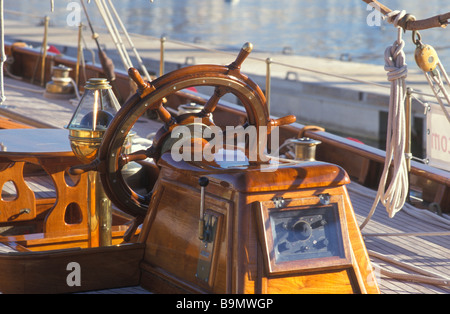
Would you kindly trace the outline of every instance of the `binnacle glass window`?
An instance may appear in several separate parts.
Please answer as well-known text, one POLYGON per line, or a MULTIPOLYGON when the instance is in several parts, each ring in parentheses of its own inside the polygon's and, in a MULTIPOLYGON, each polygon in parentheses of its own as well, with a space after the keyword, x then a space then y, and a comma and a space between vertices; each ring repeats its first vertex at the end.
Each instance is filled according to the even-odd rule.
POLYGON ((275 263, 290 261, 329 257, 336 256, 341 258, 345 257, 342 241, 341 230, 339 222, 338 210, 336 205, 322 207, 303 209, 299 209, 271 212, 269 216, 274 244, 275 263))

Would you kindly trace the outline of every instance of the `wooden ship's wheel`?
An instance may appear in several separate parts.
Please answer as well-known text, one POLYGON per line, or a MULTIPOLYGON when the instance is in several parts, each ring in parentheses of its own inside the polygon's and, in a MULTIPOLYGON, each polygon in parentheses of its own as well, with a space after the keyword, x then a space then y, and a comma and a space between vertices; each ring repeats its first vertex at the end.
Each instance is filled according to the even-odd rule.
MULTIPOLYGON (((211 65, 201 65, 186 67, 167 74, 149 83, 142 80, 137 70, 133 68, 129 68, 129 74, 138 87, 137 93, 128 100, 115 117, 104 136, 95 165, 102 165, 97 167, 100 172, 105 191, 113 203, 122 210, 134 216, 145 216, 150 200, 150 196, 137 194, 127 183, 122 174, 121 169, 128 162, 151 157, 158 161, 162 151, 166 151, 171 131, 178 126, 192 124, 194 119, 201 119, 201 123, 205 126, 214 125, 212 115, 221 97, 228 93, 232 93, 241 101, 247 113, 247 124, 257 127, 267 127, 270 133, 270 127, 294 122, 296 117, 290 116, 276 120, 269 119, 265 97, 258 85, 239 71, 242 63, 252 50, 252 45, 247 43, 241 50, 236 60, 227 66, 211 65), (149 110, 156 110, 160 118, 166 125, 157 133, 154 144, 147 151, 141 151, 127 155, 122 151, 124 144, 130 131, 138 119, 149 110), (189 114, 174 118, 163 106, 164 99, 177 92, 187 88, 201 86, 212 86, 215 91, 200 113, 189 114)), ((264 150, 265 144, 264 140, 259 140, 255 149, 264 150)))

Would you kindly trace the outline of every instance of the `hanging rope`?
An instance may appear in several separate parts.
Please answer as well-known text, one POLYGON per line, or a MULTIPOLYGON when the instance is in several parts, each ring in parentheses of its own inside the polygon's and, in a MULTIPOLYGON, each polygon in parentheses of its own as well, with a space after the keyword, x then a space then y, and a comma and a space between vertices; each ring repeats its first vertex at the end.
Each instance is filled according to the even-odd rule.
POLYGON ((365 221, 361 224, 360 230, 366 225, 372 216, 380 200, 384 206, 385 206, 390 218, 394 217, 395 213, 402 209, 408 194, 408 172, 406 160, 404 152, 406 141, 406 128, 405 111, 404 107, 406 96, 406 85, 405 81, 407 74, 407 66, 405 60, 405 54, 403 50, 405 43, 402 38, 403 29, 398 26, 398 22, 405 16, 405 11, 393 11, 387 15, 388 22, 394 24, 398 30, 398 37, 394 44, 385 50, 385 69, 387 72, 388 79, 391 83, 391 87, 386 142, 386 156, 378 190, 374 203, 365 221), (386 189, 387 179, 391 170, 391 164, 393 168, 389 184, 386 189))

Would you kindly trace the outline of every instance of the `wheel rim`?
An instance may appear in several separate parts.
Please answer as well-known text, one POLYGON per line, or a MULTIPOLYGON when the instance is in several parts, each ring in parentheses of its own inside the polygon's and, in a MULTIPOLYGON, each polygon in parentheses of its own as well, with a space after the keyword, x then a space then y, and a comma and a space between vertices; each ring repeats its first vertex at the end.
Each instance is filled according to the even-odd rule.
MULTIPOLYGON (((151 84, 156 88, 151 93, 141 99, 136 93, 119 111, 106 132, 99 150, 99 160, 104 163, 104 168, 101 172, 101 178, 106 193, 113 203, 120 209, 134 216, 144 216, 147 212, 150 200, 147 196, 138 194, 129 187, 122 175, 119 163, 123 145, 130 131, 136 122, 147 110, 154 109, 160 104, 162 99, 178 91, 191 87, 207 86, 220 87, 233 94, 242 102, 246 110, 249 124, 257 127, 266 126, 269 121, 263 93, 255 83, 245 76, 235 72, 229 75, 230 69, 225 66, 193 66, 174 71, 155 80, 151 84)), ((265 146, 265 142, 261 141, 257 144, 265 146)))

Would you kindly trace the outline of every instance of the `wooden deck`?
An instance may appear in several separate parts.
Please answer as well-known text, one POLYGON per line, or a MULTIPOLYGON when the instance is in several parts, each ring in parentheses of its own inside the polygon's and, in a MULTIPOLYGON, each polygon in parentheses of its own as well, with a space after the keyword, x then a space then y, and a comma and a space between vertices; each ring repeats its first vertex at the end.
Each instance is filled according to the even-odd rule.
MULTIPOLYGON (((46 88, 15 80, 5 76, 5 89, 6 101, 0 108, 0 115, 35 127, 46 128, 64 128, 69 122, 78 104, 77 99, 65 100, 43 97, 46 88)), ((133 128, 137 135, 144 138, 151 133, 156 131, 160 128, 161 124, 149 119, 139 119, 133 128)), ((5 123, 10 121, 5 120, 5 123)))
MULTIPOLYGON (((382 204, 378 204, 376 211, 369 222, 362 230, 363 235, 367 249, 402 262, 436 274, 449 280, 447 287, 410 282, 403 280, 392 279, 377 272, 381 293, 397 293, 450 293, 450 235, 438 236, 371 236, 373 234, 395 234, 440 232, 450 234, 450 219, 441 217, 428 211, 418 209, 408 204, 391 219, 382 204)), ((363 222, 367 216, 373 203, 376 192, 351 182, 348 188, 359 225, 363 222)), ((371 256, 371 261, 376 265, 393 272, 401 273, 418 274, 414 272, 371 256)))
MULTIPOLYGON (((393 237, 379 236, 372 236, 372 234, 387 233, 401 233, 450 232, 450 217, 443 218, 429 212, 416 209, 408 205, 392 219, 388 217, 383 205, 379 205, 371 220, 362 231, 368 250, 423 269, 444 278, 450 278, 450 236, 397 236, 393 237)), ((35 118, 36 122, 43 122, 39 117, 50 116, 53 118, 45 121, 47 127, 63 127, 69 121, 75 106, 69 103, 53 100, 35 100, 35 96, 43 93, 43 89, 33 86, 39 92, 34 92, 6 87, 7 102, 0 113, 4 113, 15 118, 31 116, 35 118), (33 101, 23 101, 28 97, 32 97, 33 101)), ((445 294, 450 292, 450 286, 435 285, 392 279, 379 273, 378 282, 382 293, 409 293, 432 294, 440 293, 445 294)), ((353 183, 347 187, 358 219, 358 223, 362 223, 369 212, 376 192, 353 183)), ((49 181, 39 177, 30 178, 30 186, 43 197, 54 197, 54 188, 48 188, 49 181)), ((384 269, 395 272, 411 274, 415 272, 374 257, 370 257, 374 264, 384 269)), ((159 126, 155 121, 144 121, 137 123, 138 134, 144 137, 148 134, 155 131, 159 126)), ((142 293, 147 292, 139 287, 123 291, 119 289, 97 292, 98 293, 142 293)), ((5 253, 10 249, 1 245, 0 253, 5 253)), ((8 191, 5 186, 4 194, 15 192, 8 191)), ((20 86, 26 87, 26 83, 19 83, 20 86)), ((7 78, 7 84, 12 82, 7 78)), ((38 128, 39 123, 35 123, 38 128)))

